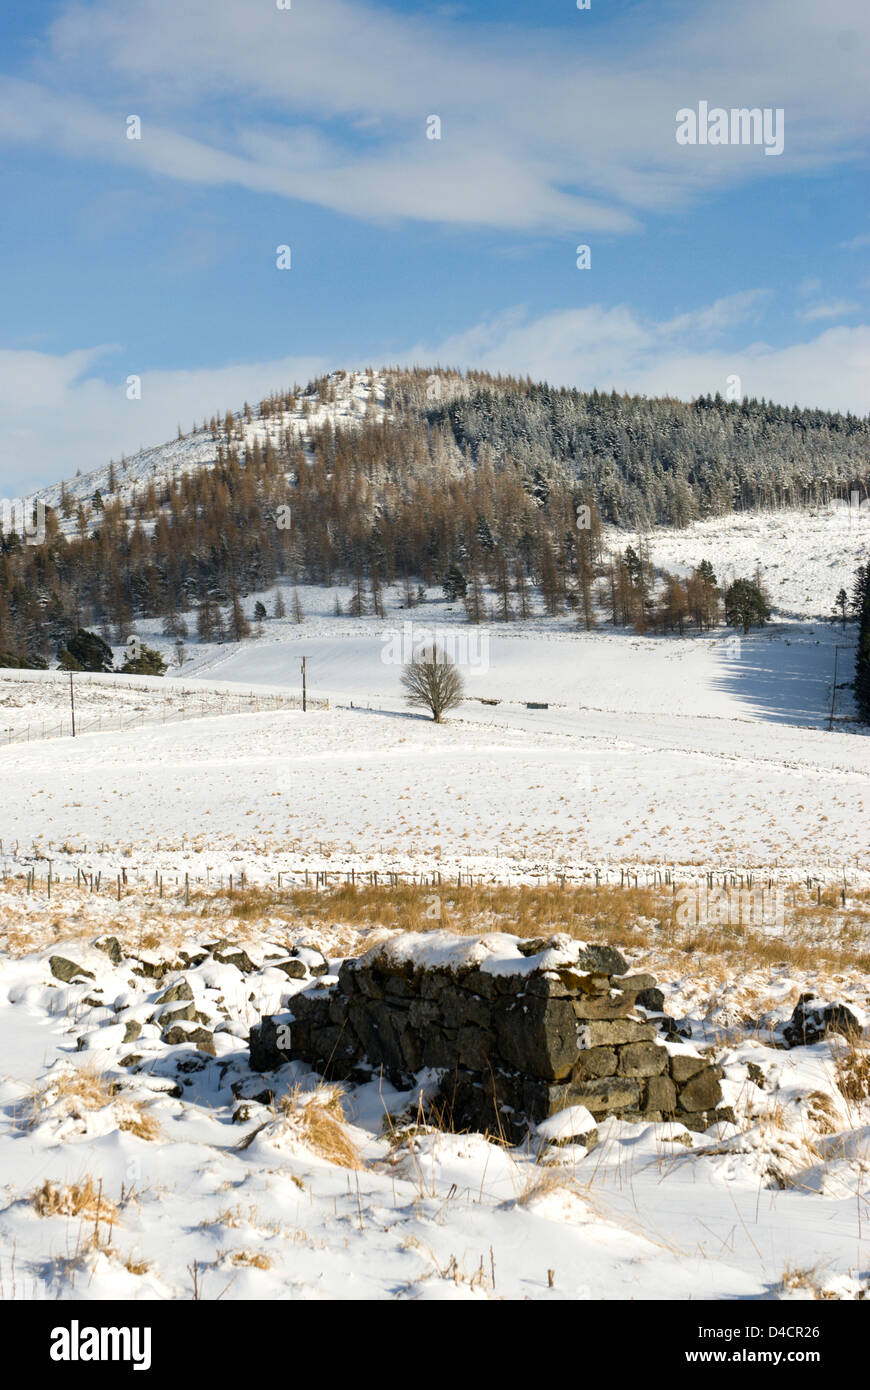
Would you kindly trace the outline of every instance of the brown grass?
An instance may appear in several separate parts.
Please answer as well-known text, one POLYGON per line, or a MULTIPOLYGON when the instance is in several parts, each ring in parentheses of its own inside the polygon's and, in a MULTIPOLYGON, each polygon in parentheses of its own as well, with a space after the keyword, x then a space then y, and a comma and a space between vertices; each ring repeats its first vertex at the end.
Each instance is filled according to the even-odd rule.
POLYGON ((30 1201, 39 1217, 62 1216, 79 1217, 113 1223, 118 1219, 118 1207, 103 1195, 91 1177, 87 1176, 77 1183, 61 1184, 47 1180, 31 1194, 30 1201))
POLYGON ((63 1101, 73 1101, 78 1108, 90 1111, 99 1110, 115 1103, 117 1110, 118 1128, 147 1141, 156 1141, 161 1135, 160 1126, 148 1110, 145 1101, 132 1102, 118 1098, 115 1085, 91 1067, 65 1069, 49 1076, 30 1098, 28 1110, 28 1125, 37 1125, 51 1107, 63 1101))
POLYGON ((835 1073, 837 1088, 846 1101, 855 1104, 860 1104, 870 1099, 870 1049, 848 1038, 842 1046, 837 1049, 835 1061, 835 1073))
POLYGON ((154 1142, 161 1137, 162 1132, 158 1123, 148 1110, 144 1102, 125 1102, 123 1107, 119 1107, 118 1127, 121 1131, 128 1132, 145 1141, 154 1142))
POLYGON ((231 1252, 219 1252, 218 1259, 226 1254, 232 1264, 237 1266, 250 1267, 265 1271, 271 1269, 272 1261, 264 1253, 242 1249, 238 1249, 231 1252))
MULTIPOLYGON (((499 929, 525 937, 548 936, 557 930, 579 939, 605 940, 626 950, 656 949, 658 961, 670 957, 683 968, 688 954, 732 973, 735 967, 785 965, 797 969, 827 968, 851 974, 870 969, 870 891, 849 890, 847 907, 842 906, 839 888, 829 885, 820 895, 802 885, 785 888, 785 930, 778 934, 751 925, 729 924, 688 927, 677 923, 673 891, 670 886, 566 885, 553 884, 537 886, 457 885, 444 879, 441 884, 336 884, 326 889, 237 887, 229 898, 225 889, 197 887, 187 907, 175 891, 158 903, 151 885, 129 886, 123 911, 110 927, 128 949, 171 950, 204 918, 215 923, 216 930, 236 924, 240 944, 281 922, 291 929, 327 927, 344 955, 365 949, 376 930, 426 931, 439 927, 471 935, 499 929)), ((0 916, 0 944, 13 955, 46 946, 45 902, 25 894, 21 883, 10 880, 3 888, 8 897, 0 916)), ((60 930, 72 940, 107 930, 103 895, 93 896, 67 883, 53 888, 53 941, 60 930)))
MULTIPOLYGON (((602 940, 627 949, 657 946, 678 955, 725 956, 729 970, 736 961, 757 966, 784 964, 797 968, 827 967, 846 971, 870 969, 870 892, 850 893, 848 909, 842 908, 838 890, 829 887, 818 903, 815 894, 802 888, 785 890, 786 931, 778 935, 749 924, 684 926, 677 922, 672 888, 607 885, 545 886, 443 885, 339 885, 327 890, 246 888, 234 895, 229 910, 233 918, 251 923, 269 918, 283 920, 292 926, 332 925, 338 922, 364 933, 378 928, 424 931, 441 928, 468 935, 499 930, 525 937, 547 936, 559 931, 579 939, 602 940), (433 901, 438 903, 439 916, 431 917, 433 901)), ((226 913, 226 902, 203 898, 199 912, 208 916, 226 913)), ((359 950, 369 944, 362 938, 359 950)))
POLYGON ((339 1088, 332 1086, 320 1086, 313 1091, 305 1091, 295 1088, 281 1100, 281 1113, 287 1128, 296 1132, 303 1144, 328 1161, 344 1168, 358 1169, 363 1166, 357 1146, 348 1131, 343 1105, 343 1094, 339 1088))

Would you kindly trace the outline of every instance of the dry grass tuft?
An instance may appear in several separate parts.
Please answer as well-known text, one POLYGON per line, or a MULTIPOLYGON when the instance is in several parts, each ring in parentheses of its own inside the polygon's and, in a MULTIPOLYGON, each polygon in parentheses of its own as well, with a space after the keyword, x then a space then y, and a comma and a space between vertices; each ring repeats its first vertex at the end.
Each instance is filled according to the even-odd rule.
POLYGON ((118 1218, 118 1207, 101 1193, 100 1189, 89 1176, 77 1183, 61 1184, 47 1180, 31 1194, 30 1202, 39 1217, 63 1216, 80 1217, 113 1224, 118 1218))
POLYGON ((238 1249, 228 1253, 228 1258, 233 1265, 254 1268, 265 1271, 271 1268, 272 1262, 266 1255, 260 1252, 243 1249, 238 1249))
POLYGON ((303 1091, 297 1087, 282 1098, 281 1115, 285 1130, 294 1134, 307 1147, 331 1163, 350 1169, 358 1169, 363 1166, 357 1145, 348 1131, 343 1105, 343 1093, 339 1087, 322 1085, 311 1091, 303 1091))
POLYGON ((158 1123, 148 1110, 144 1102, 125 1102, 123 1106, 118 1106, 118 1127, 121 1131, 128 1132, 145 1141, 154 1142, 161 1138, 162 1132, 158 1123))
POLYGON ((855 1104, 860 1104, 870 1099, 870 1049, 852 1040, 845 1040, 845 1044, 837 1049, 835 1061, 835 1076, 838 1089, 846 1101, 855 1104))
POLYGON ((87 1110, 98 1110, 111 1103, 113 1095, 110 1083, 103 1075, 90 1067, 66 1069, 50 1074, 41 1089, 34 1093, 31 1102, 31 1123, 37 1123, 46 1109, 59 1102, 70 1101, 87 1110))

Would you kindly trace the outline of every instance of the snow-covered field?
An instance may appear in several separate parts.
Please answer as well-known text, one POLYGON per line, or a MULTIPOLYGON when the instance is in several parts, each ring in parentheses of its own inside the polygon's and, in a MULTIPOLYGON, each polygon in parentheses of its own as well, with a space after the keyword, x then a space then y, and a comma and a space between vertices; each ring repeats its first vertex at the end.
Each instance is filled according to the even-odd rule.
POLYGON ((464 870, 504 879, 531 866, 556 874, 664 864, 741 871, 865 883, 870 865, 854 827, 866 823, 870 743, 844 715, 851 712, 849 691, 838 689, 835 729, 828 731, 835 643, 844 639, 830 624, 789 623, 744 639, 722 634, 666 639, 604 633, 472 631, 445 616, 433 626, 389 618, 353 626, 324 616, 300 627, 275 623, 276 635, 198 655, 179 680, 138 681, 113 708, 120 730, 103 707, 120 683, 107 677, 79 689, 83 737, 40 739, 38 729, 67 715, 68 687, 61 676, 0 675, 0 727, 33 733, 1 751, 7 786, 15 789, 0 811, 0 840, 25 858, 38 846, 63 874, 83 861, 93 871, 131 863, 154 867, 266 875, 323 864, 408 871, 464 870), (466 651, 466 701, 443 727, 403 706, 397 650, 434 628, 449 641, 476 643, 466 651), (301 655, 307 656, 308 694, 330 707, 239 713, 232 698, 298 697, 301 655), (526 709, 526 701, 547 702, 547 709, 526 709))
MULTIPOLYGON (((322 614, 301 626, 268 622, 261 640, 199 651, 178 679, 139 681, 118 694, 118 677, 79 682, 80 717, 106 724, 76 737, 36 737, 0 749, 4 789, 0 825, 6 869, 36 868, 35 892, 0 885, 0 1092, 0 1290, 6 1298, 661 1298, 863 1297, 868 1286, 866 1185, 870 1156, 870 1104, 843 1092, 846 1045, 836 1038, 783 1052, 778 1030, 804 989, 826 994, 867 1019, 866 975, 852 967, 721 962, 712 946, 681 952, 636 947, 631 965, 660 975, 671 1014, 688 1022, 695 1046, 714 1049, 738 1123, 691 1135, 679 1125, 603 1122, 595 1148, 549 1146, 541 1135, 519 1150, 483 1138, 404 1126, 415 1095, 382 1082, 352 1087, 339 1102, 302 1063, 281 1069, 278 1102, 263 1105, 263 1081, 248 1069, 246 1033, 261 1014, 287 1005, 297 984, 266 960, 292 950, 322 950, 331 968, 384 933, 340 920, 299 925, 261 911, 249 925, 230 917, 231 903, 211 900, 208 922, 184 907, 184 883, 275 883, 277 873, 381 871, 532 883, 557 877, 618 882, 623 869, 669 868, 682 881, 709 869, 849 886, 841 916, 857 960, 866 956, 866 933, 851 896, 870 882, 870 867, 855 828, 866 824, 870 744, 849 719, 848 690, 837 691, 837 726, 827 731, 836 629, 796 619, 740 641, 729 635, 662 639, 560 628, 486 629, 467 654, 469 700, 441 727, 402 706, 394 657, 407 614, 356 623, 322 614), (158 999, 183 979, 216 1053, 160 1037, 158 999), (233 710, 232 698, 298 695, 300 655, 307 655, 309 690, 331 707, 233 710), (255 974, 201 952, 222 935, 244 944, 255 974), (66 956, 94 976, 69 985, 51 973, 50 956, 66 956), (122 939, 125 959, 116 966, 91 943, 106 930, 122 939), (160 982, 139 973, 138 958, 168 957, 173 967, 160 982), (79 871, 104 874, 101 892, 85 893, 68 882, 79 871), (165 899, 152 887, 155 871, 167 875, 165 899), (124 869, 128 886, 116 900, 115 875, 124 869)), ((0 677, 0 723, 18 731, 62 716, 69 686, 63 677, 16 672, 0 677)), ((795 925, 789 908, 775 932, 790 943, 795 925)), ((441 610, 444 634, 468 633, 441 610)))
MULTIPOLYGON (((56 673, 0 672, 0 1298, 691 1298, 860 1297, 868 1290, 866 1191, 870 1144, 865 1052, 835 1038, 786 1051, 780 1030, 803 990, 843 1002, 866 1022, 869 741, 853 718, 854 629, 828 622, 836 594, 866 557, 868 519, 838 510, 731 517, 646 538, 653 563, 681 574, 708 558, 722 583, 759 568, 774 600, 774 622, 761 632, 641 637, 602 625, 583 633, 571 615, 473 627, 433 589, 410 611, 397 589, 385 592, 386 617, 345 617, 350 589, 300 586, 304 622, 269 617, 245 644, 187 645, 185 665, 162 680, 74 677, 78 737, 68 736, 69 679, 56 673), (304 882, 327 870, 334 885, 353 874, 492 884, 661 882, 750 873, 793 892, 753 959, 712 938, 668 940, 658 917, 636 920, 626 955, 661 979, 669 1011, 725 1069, 723 1088, 738 1121, 695 1135, 677 1126, 603 1122, 595 1148, 533 1141, 523 1149, 403 1124, 417 1096, 377 1082, 350 1088, 339 1103, 301 1063, 282 1068, 274 1107, 247 1063, 247 1031, 265 1013, 287 1006, 300 982, 273 964, 293 950, 309 963, 322 951, 332 970, 387 931, 341 914, 302 922, 263 903, 237 915, 224 887, 304 882), (467 698, 441 727, 402 703, 402 663, 434 635, 462 669, 467 698), (176 985, 215 1052, 161 1036, 159 998, 176 985), (814 939, 793 890, 827 893, 814 939), (75 984, 51 969, 57 955, 91 972, 75 984), (251 957, 243 968, 212 948, 226 936, 251 957), (117 964, 92 944, 105 931, 122 942, 117 964), (310 708, 298 708, 304 656, 310 708), (147 973, 157 957, 170 965, 161 981, 147 973), (100 874, 92 893, 75 880, 100 874)), ((203 433, 139 456, 117 471, 122 490, 212 461, 215 443, 203 433)), ((330 412, 350 420, 382 406, 383 386, 354 376, 330 412)), ((172 661, 175 648, 156 620, 138 623, 138 635, 172 661)), ((104 469, 68 485, 82 499, 109 481, 104 469)), ((307 431, 303 408, 269 425, 307 431)), ((611 550, 637 539, 610 531, 611 550)))
MULTIPOLYGON (((692 1047, 713 1048, 725 1074, 723 1090, 739 1121, 693 1135, 678 1124, 599 1123, 596 1147, 549 1145, 543 1134, 521 1148, 406 1124, 433 1077, 420 1075, 418 1091, 396 1093, 383 1079, 350 1088, 336 1111, 334 1091, 296 1062, 267 1078, 249 1072, 245 1037, 261 1013, 287 1006, 306 979, 288 979, 278 964, 294 948, 310 970, 324 951, 331 969, 384 934, 291 926, 279 917, 249 926, 212 917, 204 923, 180 907, 128 897, 120 906, 71 890, 53 901, 0 891, 0 914, 17 943, 0 964, 0 1093, 0 1287, 5 1298, 192 1298, 248 1298, 674 1298, 859 1297, 867 1288, 865 1181, 870 1161, 870 1109, 843 1094, 841 1038, 783 1052, 771 1046, 807 978, 786 969, 759 969, 740 983, 756 989, 757 1020, 751 1030, 729 1024, 732 985, 711 993, 698 980, 666 971, 667 1008, 693 1028, 692 1047), (182 1041, 167 1043, 156 1021, 166 992, 192 1010, 213 1039, 214 1056, 182 1041), (90 943, 108 929, 121 941, 117 964, 90 943), (68 960, 91 975, 66 984, 50 958, 68 960), (142 973, 161 959, 175 962, 160 981, 142 973), (274 1105, 258 1099, 267 1083, 278 1088, 274 1105), (214 946, 226 928, 235 945, 214 946)), ((860 977, 839 975, 835 988, 862 1020, 867 1001, 860 977)))

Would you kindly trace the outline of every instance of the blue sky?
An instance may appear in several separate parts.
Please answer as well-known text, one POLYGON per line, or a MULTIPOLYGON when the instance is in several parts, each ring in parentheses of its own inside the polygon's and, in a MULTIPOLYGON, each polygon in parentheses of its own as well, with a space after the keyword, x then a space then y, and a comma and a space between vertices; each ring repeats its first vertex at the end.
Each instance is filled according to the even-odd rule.
POLYGON ((691 396, 739 375, 744 393, 867 413, 870 408, 870 199, 868 193, 870 14, 864 0, 684 4, 593 0, 588 12, 565 0, 476 0, 475 5, 370 4, 365 0, 293 0, 289 11, 268 0, 143 0, 136 4, 7 1, 0 12, 0 194, 3 258, 0 340, 0 493, 10 495, 173 435, 176 427, 330 367, 434 360, 513 371, 570 384, 691 396), (768 157, 761 146, 680 146, 675 139, 676 111, 708 105, 783 109, 783 154, 768 157), (123 385, 131 372, 142 377, 142 401, 128 402, 123 385), (279 244, 292 246, 292 270, 275 268, 279 244), (591 246, 591 269, 576 269, 575 246, 591 246), (129 115, 141 118, 142 140, 125 138, 129 115), (426 139, 426 121, 437 114, 442 139, 426 139))

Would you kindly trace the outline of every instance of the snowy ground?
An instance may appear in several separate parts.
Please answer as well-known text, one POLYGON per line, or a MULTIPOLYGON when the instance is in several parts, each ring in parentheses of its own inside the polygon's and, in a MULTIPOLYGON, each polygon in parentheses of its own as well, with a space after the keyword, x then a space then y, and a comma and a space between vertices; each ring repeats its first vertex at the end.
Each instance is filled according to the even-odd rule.
MULTIPOLYGON (((867 1020, 866 922, 856 893, 870 885, 866 838, 870 744, 850 703, 855 634, 824 620, 866 553, 865 519, 836 511, 735 517, 650 537, 652 561, 680 573, 709 558, 722 582, 760 567, 776 605, 773 625, 746 638, 724 630, 682 638, 579 631, 572 616, 473 628, 434 591, 412 611, 391 590, 385 619, 332 616, 350 590, 300 587, 305 623, 269 618, 251 642, 211 647, 188 641, 186 665, 162 681, 75 678, 79 737, 66 732, 68 679, 54 673, 0 672, 0 861, 5 873, 36 869, 35 891, 0 882, 0 1297, 184 1298, 203 1297, 760 1298, 786 1294, 854 1297, 867 1289, 868 1102, 843 1090, 844 1048, 835 1040, 785 1052, 778 1030, 804 989, 846 1001, 867 1020), (285 1106, 264 1110, 247 1066, 246 1032, 262 1013, 286 1003, 296 986, 266 956, 305 946, 323 951, 333 968, 379 933, 348 922, 235 921, 220 900, 209 922, 184 907, 184 883, 267 882, 322 871, 468 876, 491 882, 609 881, 666 868, 681 883, 711 871, 838 887, 838 964, 825 964, 821 927, 816 963, 723 960, 712 945, 653 950, 656 934, 628 954, 662 980, 669 1012, 688 1021, 696 1046, 715 1049, 739 1123, 691 1137, 674 1126, 601 1125, 598 1146, 510 1150, 479 1137, 401 1131, 401 1113, 413 1098, 373 1083, 343 1097, 345 1161, 317 1146, 309 1120, 332 1105, 302 1066, 284 1069, 285 1106), (468 699, 440 728, 402 704, 401 664, 434 633, 462 668, 468 699), (163 1041, 153 1020, 160 993, 184 977, 214 1038, 215 1057, 163 1041), (247 974, 198 950, 224 934, 243 942, 257 970, 247 974), (51 973, 49 955, 66 954, 94 976, 70 985, 51 973), (136 971, 147 950, 172 954, 172 970, 160 983, 136 971), (125 959, 116 966, 91 943, 104 930, 122 939, 125 959), (314 709, 297 709, 303 655, 314 709), (78 872, 104 876, 100 892, 78 891, 78 872), (166 898, 151 890, 155 873, 167 876, 166 898), (123 869, 128 886, 118 901, 111 890, 123 869)), ((209 461, 214 443, 200 435, 132 460, 123 486, 209 461)), ((357 419, 367 407, 369 385, 355 377, 336 408, 357 419)), ((138 624, 140 638, 174 656, 156 621, 138 624)), ((798 932, 793 899, 773 946, 798 932)), ((83 498, 107 480, 99 473, 74 483, 83 498)), ((613 548, 637 538, 610 533, 613 548)))
MULTIPOLYGON (((666 983, 667 1007, 693 1027, 693 1046, 712 1047, 725 1070, 725 1101, 735 1107, 739 1123, 692 1135, 679 1126, 603 1122, 596 1147, 549 1147, 538 1139, 516 1150, 476 1137, 402 1128, 417 1092, 398 1093, 382 1080, 350 1089, 343 1101, 345 1121, 320 1136, 317 1122, 330 1095, 300 1063, 275 1073, 276 1104, 257 1102, 265 1080, 247 1069, 246 1034, 259 1015, 286 1005, 305 980, 291 980, 274 964, 293 946, 326 951, 331 969, 381 935, 291 928, 280 919, 229 928, 254 968, 216 960, 202 943, 214 943, 226 923, 174 916, 158 928, 164 904, 127 900, 117 909, 71 890, 63 905, 72 933, 57 922, 60 903, 11 895, 0 892, 0 916, 16 923, 18 946, 0 961, 0 1250, 0 1288, 5 1298, 191 1298, 195 1277, 205 1298, 621 1298, 720 1299, 798 1296, 856 1297, 867 1288, 866 1187, 870 1158, 870 1107, 846 1099, 838 1082, 841 1040, 785 1051, 772 1046, 805 978, 781 969, 755 972, 761 1016, 751 1033, 729 1024, 728 1003, 688 977, 666 983), (159 998, 183 979, 214 1038, 215 1056, 161 1040, 159 998), (121 939, 124 958, 117 966, 87 942, 109 927, 121 939), (49 956, 61 955, 92 974, 68 985, 52 973, 49 956), (141 963, 177 958, 160 981, 143 976, 141 963), (48 934, 52 946, 34 950, 20 933, 48 934)), ((867 988, 841 976, 837 989, 863 1019, 867 988)))
MULTIPOLYGON (((0 749, 9 794, 0 811, 0 841, 26 859, 37 846, 54 860, 56 874, 82 866, 116 872, 119 862, 166 869, 266 875, 307 866, 390 868, 406 872, 469 871, 504 878, 533 866, 554 873, 675 865, 804 877, 865 883, 870 865, 854 827, 866 823, 870 741, 844 716, 851 712, 849 691, 837 690, 837 724, 828 732, 835 644, 843 634, 829 625, 792 622, 744 639, 722 634, 666 639, 606 633, 470 631, 467 624, 435 623, 447 642, 480 642, 465 651, 468 700, 443 727, 404 707, 399 686, 401 645, 432 629, 389 619, 358 624, 323 616, 303 626, 268 624, 263 639, 198 654, 180 680, 82 682, 79 728, 104 727, 73 739, 35 737, 39 727, 67 714, 68 687, 61 675, 0 674, 0 728, 32 730, 31 741, 0 749), (253 710, 252 691, 297 698, 301 655, 308 659, 308 693, 330 708, 239 713, 232 691, 253 710), (548 709, 527 710, 528 700, 547 701, 548 709)), ((848 677, 850 651, 839 653, 848 677)))

